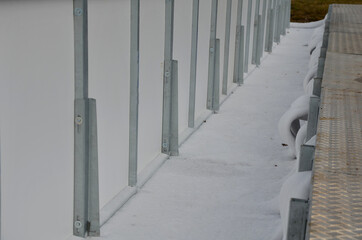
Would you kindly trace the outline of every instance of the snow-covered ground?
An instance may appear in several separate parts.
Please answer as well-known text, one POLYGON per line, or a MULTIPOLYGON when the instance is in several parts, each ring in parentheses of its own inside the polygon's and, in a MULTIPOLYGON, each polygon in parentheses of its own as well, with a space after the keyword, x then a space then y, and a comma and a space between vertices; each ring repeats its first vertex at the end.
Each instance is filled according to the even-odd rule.
POLYGON ((278 197, 282 184, 295 165, 295 161, 291 156, 287 147, 283 147, 278 132, 278 121, 294 100, 303 94, 303 80, 308 71, 309 55, 307 44, 314 29, 302 28, 293 28, 288 30, 287 36, 282 39, 282 43, 274 48, 273 53, 265 58, 260 67, 256 69, 222 106, 219 113, 212 116, 207 121, 180 149, 180 156, 169 159, 132 199, 125 204, 101 229, 101 240, 215 240, 269 240, 281 226, 278 197))

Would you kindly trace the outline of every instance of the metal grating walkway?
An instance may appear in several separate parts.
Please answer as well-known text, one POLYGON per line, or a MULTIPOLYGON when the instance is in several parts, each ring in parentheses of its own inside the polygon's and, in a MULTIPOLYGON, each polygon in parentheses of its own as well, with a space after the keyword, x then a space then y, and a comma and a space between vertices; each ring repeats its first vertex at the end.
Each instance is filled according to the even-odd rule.
POLYGON ((311 213, 309 239, 362 239, 362 5, 333 5, 331 12, 328 47, 323 77, 321 107, 319 118, 314 168, 311 213))

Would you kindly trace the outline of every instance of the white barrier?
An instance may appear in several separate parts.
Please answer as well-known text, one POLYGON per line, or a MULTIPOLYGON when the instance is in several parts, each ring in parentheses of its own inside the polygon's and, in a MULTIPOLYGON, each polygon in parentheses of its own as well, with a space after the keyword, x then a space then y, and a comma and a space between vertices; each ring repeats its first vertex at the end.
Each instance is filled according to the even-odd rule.
MULTIPOLYGON (((14 0, 0 2, 0 79, 1 195, 1 239, 14 240, 18 239, 39 240, 51 239, 58 240, 65 239, 72 234, 73 222, 74 148, 74 56, 73 1, 14 0)), ((131 9, 130 0, 115 0, 103 1, 89 0, 88 7, 89 74, 89 97, 97 99, 99 186, 100 209, 113 204, 115 211, 121 204, 109 203, 132 196, 137 191, 127 188, 128 183, 130 78, 130 29, 131 9), (118 198, 122 190, 130 193, 122 198, 118 198)), ((147 172, 140 182, 144 182, 152 173, 146 166, 159 166, 166 155, 160 155, 161 147, 162 119, 165 6, 165 0, 140 0, 140 45, 138 153, 138 173, 147 172), (159 164, 151 163, 156 158, 159 164)), ((188 127, 192 15, 192 0, 176 0, 174 20, 174 59, 178 61, 178 105, 179 133, 192 132, 188 127)), ((206 109, 211 11, 211 0, 200 0, 196 89, 195 117, 199 123, 211 112, 206 109)), ((220 41, 220 97, 222 88, 227 0, 218 0, 217 37, 220 41)), ((233 83, 236 20, 238 0, 232 0, 228 74, 228 93, 237 85, 233 83)), ((243 1, 241 25, 247 26, 248 1, 243 1)), ((254 25, 251 21, 249 61, 246 65, 251 65, 254 25)), ((255 2, 253 2, 251 19, 254 19, 255 2)), ((270 4, 261 4, 259 14, 263 14, 262 7, 270 4)), ((107 217, 100 216, 104 224, 107 217)), ((107 210, 106 216, 113 215, 107 210)))

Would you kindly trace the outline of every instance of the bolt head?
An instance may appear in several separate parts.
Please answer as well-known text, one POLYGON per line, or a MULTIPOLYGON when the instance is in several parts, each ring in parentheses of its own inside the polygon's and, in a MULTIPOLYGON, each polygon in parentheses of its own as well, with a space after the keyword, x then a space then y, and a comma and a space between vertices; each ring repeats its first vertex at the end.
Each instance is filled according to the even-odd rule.
POLYGON ((83 10, 80 8, 76 8, 74 11, 75 16, 81 16, 83 14, 83 10))
POLYGON ((77 116, 75 119, 75 123, 78 125, 81 125, 83 122, 83 120, 81 116, 77 116))
POLYGON ((75 221, 74 224, 75 228, 79 229, 80 228, 82 227, 82 223, 79 221, 75 221))

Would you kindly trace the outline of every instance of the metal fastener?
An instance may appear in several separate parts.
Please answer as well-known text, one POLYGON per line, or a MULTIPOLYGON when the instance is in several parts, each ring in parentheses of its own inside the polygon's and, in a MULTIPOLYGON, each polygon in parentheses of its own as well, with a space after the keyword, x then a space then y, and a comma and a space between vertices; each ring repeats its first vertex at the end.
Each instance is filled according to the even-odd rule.
POLYGON ((75 16, 81 16, 83 14, 83 10, 80 8, 75 8, 74 12, 75 16))
POLYGON ((83 122, 83 120, 81 116, 77 116, 75 119, 75 123, 78 125, 81 125, 83 122))
POLYGON ((76 229, 77 228, 78 229, 82 227, 82 223, 79 221, 75 221, 74 225, 76 229))

